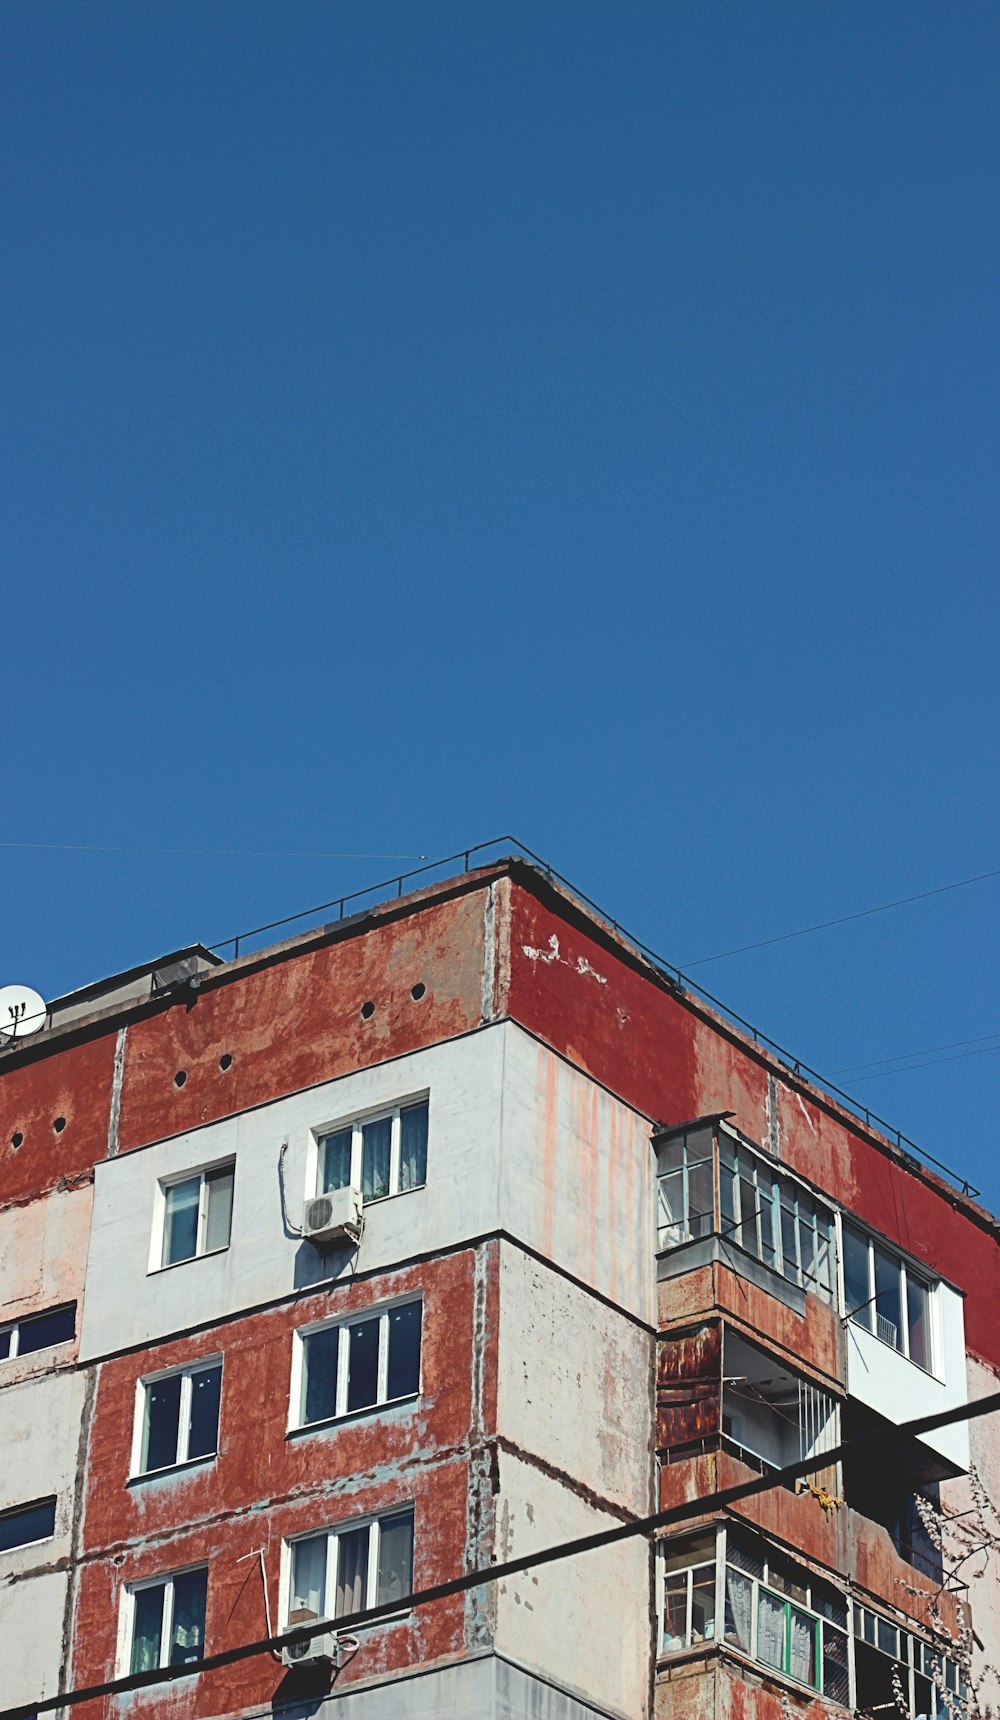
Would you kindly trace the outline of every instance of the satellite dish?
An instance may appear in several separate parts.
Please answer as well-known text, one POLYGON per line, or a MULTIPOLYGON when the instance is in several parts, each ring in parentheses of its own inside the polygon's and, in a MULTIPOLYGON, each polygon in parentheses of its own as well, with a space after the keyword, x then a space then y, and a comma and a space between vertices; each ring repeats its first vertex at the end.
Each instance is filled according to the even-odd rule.
POLYGON ((41 995, 30 987, 15 984, 0 987, 0 1044, 9 1044, 12 1040, 25 1037, 44 1028, 47 1017, 47 1007, 41 995))

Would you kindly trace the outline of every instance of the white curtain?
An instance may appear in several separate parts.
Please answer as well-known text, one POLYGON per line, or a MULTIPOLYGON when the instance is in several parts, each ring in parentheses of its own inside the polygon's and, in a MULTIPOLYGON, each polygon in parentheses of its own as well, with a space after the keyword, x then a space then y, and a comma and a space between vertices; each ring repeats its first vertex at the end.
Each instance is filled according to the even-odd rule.
POLYGON ((757 1659, 764 1663, 777 1669, 782 1669, 784 1665, 784 1646, 785 1614, 784 1603, 776 1600, 763 1590, 759 1593, 757 1659))
POLYGON ((727 1639, 734 1642, 747 1653, 751 1650, 752 1596, 752 1584, 747 1577, 727 1567, 726 1582, 727 1639))
POLYGON ((325 1612, 325 1584, 327 1537, 321 1534, 295 1543, 293 1554, 292 1589, 290 1611, 307 1610, 322 1618, 325 1612))

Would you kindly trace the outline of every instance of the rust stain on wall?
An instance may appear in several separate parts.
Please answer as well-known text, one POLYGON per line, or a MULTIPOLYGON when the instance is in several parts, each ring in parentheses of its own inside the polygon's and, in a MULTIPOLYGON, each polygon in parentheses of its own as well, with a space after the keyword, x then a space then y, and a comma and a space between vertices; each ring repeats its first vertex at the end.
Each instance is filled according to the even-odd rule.
POLYGON ((657 1346, 656 1406, 657 1428, 657 1446, 660 1450, 719 1434, 721 1429, 722 1351, 722 1327, 716 1322, 709 1322, 690 1332, 660 1339, 657 1346))

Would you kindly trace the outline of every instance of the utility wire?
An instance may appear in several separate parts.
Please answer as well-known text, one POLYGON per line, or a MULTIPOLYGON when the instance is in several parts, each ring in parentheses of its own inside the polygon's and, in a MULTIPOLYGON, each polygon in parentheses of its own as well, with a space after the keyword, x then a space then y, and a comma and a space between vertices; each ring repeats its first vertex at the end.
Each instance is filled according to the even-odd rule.
POLYGON ((278 859, 386 860, 427 860, 426 854, 357 853, 294 851, 227 850, 174 847, 92 845, 28 842, 0 840, 0 850, 40 850, 58 852, 83 852, 87 853, 214 857, 244 857, 278 859))
POLYGON ((857 1082, 867 1081, 884 1078, 888 1075, 906 1074, 930 1067, 961 1060, 970 1057, 1000 1051, 1000 1045, 985 1046, 979 1050, 963 1052, 953 1056, 931 1059, 925 1062, 912 1064, 904 1068, 884 1071, 878 1074, 857 1077, 857 1082))
POLYGON ((1000 1038, 1000 1030, 964 1041, 952 1042, 911 1053, 903 1053, 852 1066, 846 1066, 828 1071, 831 1076, 850 1074, 864 1070, 878 1069, 890 1063, 905 1062, 915 1058, 933 1055, 939 1052, 956 1050, 960 1047, 982 1045, 988 1040, 1000 1038))
POLYGON ((995 878, 1000 877, 1000 868, 986 873, 860 911, 821 922, 780 935, 679 964, 682 971, 744 953, 750 952, 884 912, 995 878))
MULTIPOLYGON (((557 1561, 615 1545, 630 1538, 669 1528, 792 1482, 838 1462, 861 1446, 875 1446, 906 1436, 915 1436, 1000 1411, 1000 1390, 974 1402, 912 1419, 889 1429, 869 1429, 825 1451, 744 1482, 631 1521, 494 1564, 364 1610, 346 1620, 352 1635, 359 1629, 399 1614, 402 1606, 411 1611, 557 1561)), ((34 1716, 108 1696, 115 1696, 194 1676, 309 1640, 329 1629, 329 1620, 239 1645, 184 1665, 153 1669, 0 1711, 0 1720, 34 1720, 34 1716)))

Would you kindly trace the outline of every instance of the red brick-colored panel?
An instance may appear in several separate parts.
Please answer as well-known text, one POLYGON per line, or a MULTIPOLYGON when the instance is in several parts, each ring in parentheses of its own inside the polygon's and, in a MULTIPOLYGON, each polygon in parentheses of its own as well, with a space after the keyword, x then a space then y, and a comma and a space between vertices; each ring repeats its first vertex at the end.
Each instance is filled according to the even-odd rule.
POLYGON ((843 1380, 842 1327, 838 1314, 820 1298, 807 1293, 805 1316, 725 1266, 718 1263, 704 1265, 679 1277, 659 1281, 658 1290, 660 1326, 674 1325, 719 1311, 727 1312, 748 1335, 778 1346, 793 1363, 814 1370, 830 1380, 843 1380))
MULTIPOLYGON (((474 1254, 466 1252, 306 1297, 278 1309, 232 1321, 191 1338, 175 1340, 101 1364, 91 1432, 83 1554, 174 1532, 192 1523, 266 1509, 297 1496, 340 1495, 362 1477, 419 1468, 467 1442, 472 1424, 474 1254), (379 1410, 288 1436, 289 1400, 294 1330, 323 1318, 354 1318, 375 1304, 411 1293, 423 1294, 421 1392, 412 1404, 379 1410), (219 1354, 223 1357, 218 1459, 126 1485, 137 1381, 148 1374, 219 1354)), ((480 1345, 495 1344, 496 1325, 477 1337, 480 1345)))
POLYGON ((641 974, 516 884, 511 891, 509 1011, 512 1017, 633 1106, 660 1121, 681 1121, 698 1112, 698 1087, 694 1018, 641 974))
POLYGON ((86 1179, 96 1161, 106 1156, 117 1030, 112 1028, 104 1037, 66 1046, 53 1045, 48 1054, 29 1062, 0 1070, 0 1203, 24 1200, 56 1186, 86 1179))
POLYGON ((450 900, 425 904, 404 917, 370 925, 336 943, 288 956, 233 979, 207 982, 194 1001, 175 1005, 128 1028, 119 1136, 120 1150, 127 1150, 465 1032, 481 1024, 485 894, 478 889, 450 900), (422 984, 425 992, 415 1001, 411 989, 422 984), (361 1009, 369 1003, 375 1007, 366 1020, 361 1009), (178 1088, 174 1078, 183 1070, 185 1082, 178 1088))

